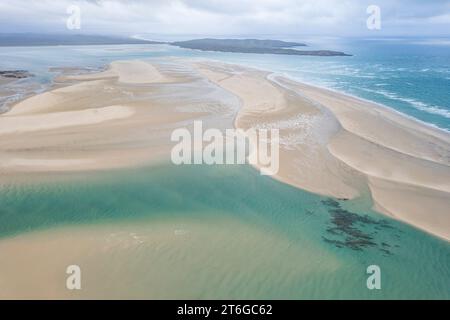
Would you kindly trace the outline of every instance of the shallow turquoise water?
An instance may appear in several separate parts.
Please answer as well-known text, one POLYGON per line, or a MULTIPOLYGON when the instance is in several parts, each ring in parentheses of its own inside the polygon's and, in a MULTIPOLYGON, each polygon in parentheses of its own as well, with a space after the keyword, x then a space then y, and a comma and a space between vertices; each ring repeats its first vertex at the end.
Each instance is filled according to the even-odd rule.
MULTIPOLYGON (((420 231, 370 210, 371 203, 368 196, 352 201, 335 201, 293 188, 261 175, 250 167, 242 166, 211 167, 201 166, 183 167, 161 166, 156 168, 143 168, 76 177, 72 182, 50 181, 33 185, 0 185, 0 237, 4 238, 37 230, 49 230, 59 226, 116 223, 145 219, 212 218, 231 217, 255 226, 268 234, 280 234, 295 245, 328 253, 340 262, 340 267, 332 271, 321 271, 302 277, 288 277, 289 286, 271 282, 250 288, 240 297, 253 298, 450 298, 450 244, 420 231), (382 291, 371 291, 366 288, 366 267, 372 264, 380 265, 382 272, 382 291)), ((341 50, 354 54, 354 57, 289 57, 281 56, 200 52, 164 46, 91 46, 0 48, 0 69, 28 69, 37 76, 24 81, 37 82, 45 88, 56 74, 48 71, 48 67, 88 67, 97 68, 117 59, 167 58, 167 56, 214 59, 253 66, 275 71, 302 80, 340 90, 384 104, 418 119, 445 129, 450 129, 450 51, 448 46, 419 44, 413 38, 396 41, 337 41, 314 44, 318 48, 341 50)), ((326 261, 311 256, 309 264, 319 270, 326 261)), ((219 274, 220 279, 231 275, 219 274)))
MULTIPOLYGON (((166 166, 118 171, 114 173, 100 173, 93 176, 80 177, 70 182, 55 181, 24 186, 3 185, 0 190, 0 236, 7 237, 29 231, 51 229, 57 226, 96 224, 149 220, 174 219, 190 217, 199 219, 231 217, 256 227, 267 234, 277 234, 287 238, 291 244, 305 248, 315 248, 336 257, 340 263, 339 268, 331 271, 318 271, 303 277, 293 277, 288 286, 272 284, 261 285, 253 297, 278 298, 394 298, 407 299, 450 298, 450 244, 413 228, 376 213, 370 210, 370 199, 361 198, 354 201, 336 201, 300 190, 259 175, 253 168, 245 166, 166 166), (372 264, 380 265, 382 273, 382 290, 368 290, 366 286, 366 267, 372 264)), ((320 270, 325 261, 310 255, 308 263, 320 270)), ((239 297, 252 298, 251 287, 249 291, 239 297)), ((219 278, 233 275, 217 274, 219 278)), ((208 270, 209 266, 204 264, 203 269, 208 270)))

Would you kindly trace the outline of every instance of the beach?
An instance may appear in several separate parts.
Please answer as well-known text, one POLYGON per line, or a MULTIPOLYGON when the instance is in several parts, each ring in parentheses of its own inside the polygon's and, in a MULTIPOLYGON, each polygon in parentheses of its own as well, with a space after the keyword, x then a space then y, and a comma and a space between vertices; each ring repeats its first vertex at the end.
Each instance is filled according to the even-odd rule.
MULTIPOLYGON (((205 127, 215 128, 264 129, 280 129, 280 171, 272 179, 295 188, 345 203, 367 197, 375 211, 450 242, 450 134, 402 115, 383 106, 334 91, 298 82, 281 75, 238 65, 204 60, 168 59, 165 63, 140 60, 116 61, 100 73, 62 74, 56 79, 54 88, 18 102, 7 112, 0 115, 0 178, 4 186, 37 185, 54 181, 56 175, 63 181, 99 174, 139 168, 148 168, 171 164, 170 153, 174 144, 170 138, 174 129, 185 127, 192 131, 193 120, 202 120, 205 127)), ((105 242, 112 246, 127 246, 136 255, 146 255, 146 266, 155 258, 157 262, 149 273, 163 282, 146 284, 163 289, 149 294, 139 283, 139 278, 126 279, 134 283, 123 296, 116 294, 118 288, 126 286, 126 282, 118 282, 108 287, 111 277, 123 275, 124 270, 108 270, 108 276, 98 278, 100 291, 90 291, 77 297, 95 298, 109 291, 108 298, 137 297, 166 298, 198 298, 202 286, 212 293, 214 283, 203 282, 193 291, 173 291, 177 284, 176 278, 164 288, 164 281, 181 272, 175 266, 171 272, 163 269, 170 263, 187 263, 191 271, 197 268, 191 257, 176 258, 188 251, 203 262, 219 247, 222 256, 236 262, 235 268, 246 263, 245 256, 251 255, 251 247, 263 253, 273 248, 275 255, 255 261, 245 269, 244 273, 263 272, 258 265, 276 269, 283 254, 296 258, 284 266, 281 274, 313 273, 319 271, 303 261, 322 247, 311 245, 306 251, 278 233, 266 233, 237 219, 218 220, 211 224, 201 220, 183 218, 181 224, 196 235, 181 243, 175 242, 187 234, 160 221, 121 227, 116 224, 84 227, 66 227, 0 239, 0 257, 10 262, 0 267, 7 280, 2 283, 7 293, 3 298, 14 297, 23 298, 74 297, 61 286, 49 286, 44 292, 37 281, 31 291, 27 284, 31 279, 23 278, 15 290, 14 274, 18 264, 28 265, 40 254, 56 257, 39 263, 39 269, 48 269, 46 273, 29 274, 47 283, 57 283, 63 275, 54 273, 52 268, 61 268, 72 259, 87 264, 96 257, 102 263, 111 263, 115 259, 128 259, 130 253, 125 250, 110 258, 105 242), (234 236, 245 240, 240 251, 228 252, 240 242, 225 244, 234 236), (195 251, 207 239, 216 239, 207 252, 195 251), (166 248, 168 257, 157 248, 166 248), (25 248, 31 252, 24 256, 25 248), (113 233, 119 238, 110 239, 113 233)), ((337 257, 324 251, 319 258, 328 263, 325 273, 332 272, 343 265, 337 257)), ((288 278, 271 278, 274 286, 278 282, 289 289, 288 278)), ((234 290, 212 296, 220 298, 236 297, 234 290)), ((89 274, 98 273, 100 263, 96 262, 95 267, 89 267, 89 274)), ((183 289, 195 283, 194 279, 184 282, 183 289)), ((223 272, 232 272, 233 267, 224 271, 219 262, 216 267, 223 272)), ((275 297, 289 297, 288 290, 275 297)), ((262 289, 260 297, 271 297, 262 289)), ((138 275, 146 272, 141 265, 138 275)), ((257 188, 250 185, 241 188, 257 188)))
POLYGON ((194 118, 196 113, 175 112, 176 105, 171 99, 163 100, 167 93, 161 92, 160 82, 170 82, 170 77, 165 78, 151 65, 141 62, 115 62, 108 71, 94 75, 78 76, 62 76, 59 80, 58 88, 21 101, 8 112, 1 116, 2 128, 0 134, 6 138, 2 140, 2 158, 1 169, 6 175, 11 172, 62 171, 74 171, 97 170, 137 165, 156 159, 167 152, 171 147, 164 138, 169 135, 171 125, 194 118), (70 81, 72 85, 64 85, 65 81, 70 81))
POLYGON ((281 170, 277 176, 280 180, 309 191, 338 198, 352 199, 357 196, 362 183, 369 188, 376 209, 450 241, 450 223, 448 216, 450 184, 450 151, 449 134, 404 117, 393 111, 359 99, 323 89, 294 82, 280 77, 271 79, 269 75, 262 72, 246 70, 231 66, 203 64, 198 67, 208 79, 239 96, 244 104, 235 121, 237 127, 246 130, 252 127, 263 128, 279 128, 281 132, 281 170))
POLYGON ((172 145, 167 128, 175 128, 183 122, 201 119, 206 112, 179 112, 177 103, 169 94, 160 92, 174 88, 181 83, 195 85, 201 100, 203 77, 236 97, 242 104, 234 121, 235 127, 245 130, 252 128, 279 128, 281 132, 280 170, 276 178, 291 185, 316 193, 342 199, 354 199, 365 187, 369 188, 376 209, 450 241, 450 221, 447 210, 450 205, 450 145, 449 134, 407 118, 393 111, 363 100, 297 82, 265 72, 237 66, 210 62, 192 63, 192 77, 172 71, 159 71, 158 66, 140 61, 114 62, 109 69, 97 74, 61 77, 60 82, 69 81, 77 82, 24 100, 0 117, 0 133, 3 137, 0 147, 3 159, 1 167, 3 173, 17 172, 91 170, 125 167, 147 163, 153 159, 169 161, 168 155, 172 145))

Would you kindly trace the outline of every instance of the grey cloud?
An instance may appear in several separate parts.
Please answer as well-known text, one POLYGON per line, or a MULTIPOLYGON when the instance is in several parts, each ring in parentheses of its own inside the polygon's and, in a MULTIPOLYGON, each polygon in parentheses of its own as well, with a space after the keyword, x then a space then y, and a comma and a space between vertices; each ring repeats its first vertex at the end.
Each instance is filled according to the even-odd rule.
POLYGON ((66 31, 64 22, 67 16, 66 9, 70 4, 79 5, 82 10, 82 32, 91 33, 154 33, 238 34, 268 34, 272 33, 295 34, 315 34, 339 36, 369 34, 364 24, 367 18, 366 9, 368 5, 375 4, 381 7, 383 27, 379 35, 391 35, 402 34, 409 35, 443 33, 450 34, 450 22, 448 16, 450 12, 450 1, 442 0, 427 1, 411 0, 407 1, 397 0, 183 0, 17 0, 0 0, 0 28, 2 32, 25 31, 62 32, 66 31))

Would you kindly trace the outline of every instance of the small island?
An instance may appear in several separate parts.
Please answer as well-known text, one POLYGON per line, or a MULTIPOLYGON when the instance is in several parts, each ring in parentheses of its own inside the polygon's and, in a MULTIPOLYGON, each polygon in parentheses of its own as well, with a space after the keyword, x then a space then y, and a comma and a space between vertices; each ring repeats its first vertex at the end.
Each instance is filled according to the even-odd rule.
POLYGON ((321 50, 298 50, 293 48, 307 46, 304 43, 288 42, 277 40, 240 39, 217 39, 208 38, 204 39, 200 39, 175 42, 169 44, 183 48, 194 49, 205 51, 227 52, 238 53, 274 54, 293 55, 324 56, 349 56, 351 55, 339 51, 321 50))

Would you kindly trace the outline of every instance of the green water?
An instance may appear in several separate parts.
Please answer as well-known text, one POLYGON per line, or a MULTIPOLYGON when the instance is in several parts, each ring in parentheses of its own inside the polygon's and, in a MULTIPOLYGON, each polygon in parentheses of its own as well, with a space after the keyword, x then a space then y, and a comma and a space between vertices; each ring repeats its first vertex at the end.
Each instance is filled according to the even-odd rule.
MULTIPOLYGON (((268 298, 358 298, 369 299, 392 298, 407 299, 450 298, 450 244, 425 233, 376 213, 370 210, 370 199, 364 197, 353 201, 337 201, 302 191, 262 176, 253 168, 246 166, 165 166, 100 173, 63 182, 59 180, 28 184, 3 184, 0 188, 0 237, 6 238, 31 231, 50 230, 60 226, 78 226, 113 223, 171 220, 191 218, 213 224, 231 218, 258 229, 264 234, 282 236, 288 243, 304 253, 296 257, 280 254, 275 244, 268 252, 255 252, 249 255, 248 259, 273 253, 280 267, 279 271, 271 270, 276 277, 270 279, 270 275, 245 273, 237 280, 244 285, 234 292, 229 286, 237 286, 235 281, 220 281, 221 285, 211 292, 198 288, 195 297, 268 298), (373 264, 381 267, 382 290, 368 290, 366 286, 366 267, 373 264), (316 272, 283 274, 283 265, 299 260, 304 261, 316 272), (334 267, 326 268, 331 259, 340 262, 334 267)), ((198 261, 197 269, 206 271, 197 277, 208 277, 211 268, 208 261, 198 261)), ((223 280, 234 276, 225 273, 224 269, 217 269, 213 277, 223 280)))

